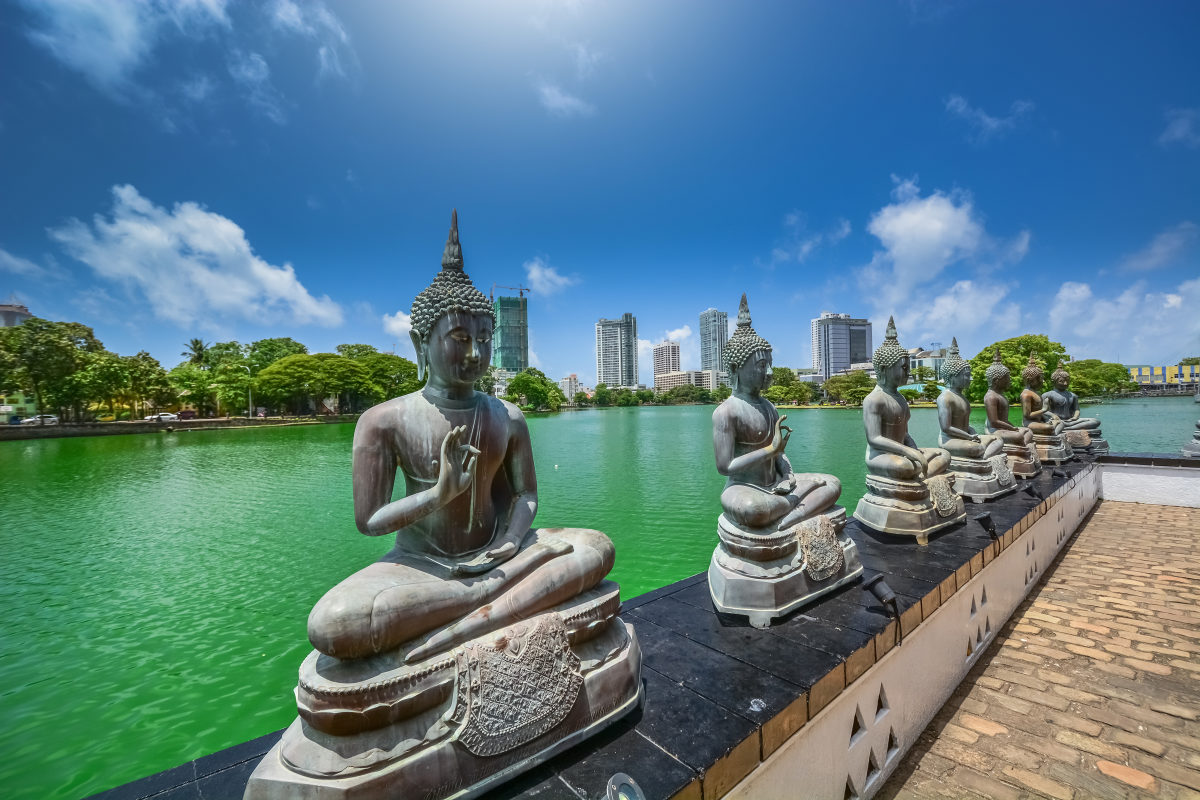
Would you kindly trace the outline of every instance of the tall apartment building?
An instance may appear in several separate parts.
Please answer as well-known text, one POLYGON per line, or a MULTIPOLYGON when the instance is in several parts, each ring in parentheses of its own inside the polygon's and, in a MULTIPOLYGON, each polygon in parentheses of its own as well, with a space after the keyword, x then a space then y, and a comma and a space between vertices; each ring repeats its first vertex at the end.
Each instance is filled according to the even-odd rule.
POLYGON ((523 295, 519 297, 498 297, 494 299, 493 304, 496 320, 493 338, 492 365, 499 369, 517 373, 529 367, 528 345, 527 300, 523 295))
POLYGON ((624 313, 620 319, 600 319, 596 324, 596 363, 597 383, 605 383, 609 388, 622 387, 636 388, 638 384, 638 342, 636 318, 630 313, 624 313))
POLYGON ((574 397, 580 390, 580 386, 577 375, 573 373, 563 378, 559 381, 559 385, 567 402, 574 402, 574 397))
POLYGON ((653 372, 655 379, 655 386, 658 386, 658 376, 665 373, 680 371, 680 345, 673 341, 667 340, 653 347, 653 372))
POLYGON ((728 337, 728 313, 711 308, 701 312, 699 319, 701 362, 701 371, 722 370, 721 360, 728 337))
POLYGON ((811 343, 814 367, 822 382, 842 370, 849 369, 851 364, 871 361, 873 344, 871 323, 868 319, 853 318, 846 314, 822 312, 820 317, 811 321, 811 343))

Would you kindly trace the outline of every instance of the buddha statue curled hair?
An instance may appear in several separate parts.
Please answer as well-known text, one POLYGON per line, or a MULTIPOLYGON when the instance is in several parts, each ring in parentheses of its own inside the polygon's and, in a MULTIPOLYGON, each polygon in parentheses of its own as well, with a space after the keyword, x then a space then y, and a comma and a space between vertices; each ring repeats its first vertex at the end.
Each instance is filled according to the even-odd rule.
POLYGON ((442 260, 442 268, 430 285, 416 296, 411 307, 411 325, 423 339, 443 315, 456 311, 478 314, 486 314, 495 319, 493 307, 484 294, 476 288, 464 270, 464 263, 458 234, 457 213, 455 209, 452 218, 452 223, 442 260))
POLYGON ((752 328, 746 293, 743 293, 740 304, 736 330, 732 337, 727 341, 722 356, 722 363, 726 371, 732 374, 754 353, 763 351, 770 352, 773 347, 752 328))
POLYGON ((1026 367, 1022 372, 1022 378, 1027 384, 1032 383, 1038 385, 1044 384, 1044 371, 1040 365, 1036 362, 1036 354, 1031 353, 1026 367))
POLYGON ((955 337, 952 342, 947 359, 942 364, 940 376, 944 382, 949 383, 954 378, 965 372, 969 375, 971 367, 969 363, 961 358, 957 342, 955 337))
POLYGON ((1004 377, 1011 377, 1011 373, 1007 366, 1001 360, 1000 353, 998 349, 994 351, 993 363, 988 367, 985 373, 985 377, 989 385, 993 384, 998 379, 1004 377))
POLYGON ((1051 378, 1052 383, 1056 383, 1060 381, 1069 383, 1071 378, 1070 373, 1066 370, 1063 362, 1059 360, 1057 369, 1052 373, 1051 378))

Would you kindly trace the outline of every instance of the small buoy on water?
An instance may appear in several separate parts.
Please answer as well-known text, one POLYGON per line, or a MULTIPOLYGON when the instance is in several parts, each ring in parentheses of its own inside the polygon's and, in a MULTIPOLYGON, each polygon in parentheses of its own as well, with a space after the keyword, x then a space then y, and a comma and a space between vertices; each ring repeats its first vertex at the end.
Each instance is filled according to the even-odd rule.
POLYGON ((553 468, 557 470, 559 467, 556 463, 553 468))

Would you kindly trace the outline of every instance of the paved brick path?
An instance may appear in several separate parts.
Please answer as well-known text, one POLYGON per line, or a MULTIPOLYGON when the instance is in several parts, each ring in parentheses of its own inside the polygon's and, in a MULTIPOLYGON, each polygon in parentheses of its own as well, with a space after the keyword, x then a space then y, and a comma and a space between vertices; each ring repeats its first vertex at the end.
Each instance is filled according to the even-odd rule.
POLYGON ((1200 798, 1200 510, 1126 503, 1103 502, 1042 584, 1019 608, 991 648, 928 727, 878 797, 899 800, 934 798, 1200 798))

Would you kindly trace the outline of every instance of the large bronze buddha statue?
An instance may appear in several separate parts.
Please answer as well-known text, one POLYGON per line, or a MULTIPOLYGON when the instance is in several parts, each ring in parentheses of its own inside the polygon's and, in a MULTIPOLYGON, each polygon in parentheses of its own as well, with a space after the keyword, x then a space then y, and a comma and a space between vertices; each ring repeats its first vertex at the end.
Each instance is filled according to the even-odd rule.
POLYGON ((839 480, 830 474, 795 473, 784 451, 792 433, 771 402, 761 395, 771 376, 772 346, 753 330, 747 299, 743 293, 735 333, 726 344, 721 361, 731 377, 732 395, 718 406, 713 415, 713 442, 717 471, 728 479, 720 498, 723 512, 718 519, 719 544, 714 552, 708 575, 713 604, 721 612, 747 616, 754 627, 767 627, 773 618, 783 615, 857 577, 862 571, 855 544, 841 532, 847 519, 844 508, 836 504, 842 490, 839 480))
POLYGON ((942 448, 919 448, 907 431, 911 413, 908 403, 898 389, 909 380, 909 354, 899 343, 894 321, 889 319, 884 343, 872 354, 878 383, 863 402, 863 416, 866 438, 867 491, 860 500, 854 516, 868 527, 884 533, 915 537, 919 544, 926 544, 930 534, 961 522, 965 519, 964 503, 954 489, 955 476, 946 472, 952 455, 942 448))
POLYGON ((1033 433, 1029 428, 1014 426, 1009 420, 1010 405, 1005 393, 1011 385, 1011 371, 1002 363, 999 350, 995 350, 993 362, 987 369, 985 375, 989 387, 984 399, 987 420, 985 428, 988 433, 998 436, 1004 443, 1004 450, 1014 475, 1020 478, 1035 478, 1041 473, 1041 465, 1033 439, 1033 433))
POLYGON ((939 445, 951 454, 949 470, 954 474, 957 492, 977 503, 1003 496, 1015 490, 1016 484, 1005 453, 1003 439, 994 435, 979 435, 970 425, 971 404, 963 392, 971 381, 970 363, 961 358, 957 342, 954 337, 948 356, 941 367, 941 377, 948 387, 938 396, 937 405, 940 430, 939 445))
POLYGON ((1037 361, 1036 354, 1031 353, 1026 367, 1022 372, 1024 388, 1020 396, 1024 426, 1030 428, 1039 459, 1044 462, 1060 464, 1073 458, 1072 448, 1063 435, 1064 426, 1063 421, 1050 411, 1049 405, 1043 398, 1040 392, 1044 385, 1044 371, 1037 361))
POLYGON ((1051 376, 1052 390, 1042 395, 1042 399, 1052 413, 1062 421, 1066 438, 1073 448, 1097 455, 1109 452, 1108 442, 1102 438, 1101 424, 1099 419, 1081 417, 1079 398, 1069 388, 1071 377, 1060 360, 1056 370, 1051 376))
POLYGON ((491 305, 465 274, 455 213, 439 274, 412 304, 412 337, 420 372, 429 376, 423 390, 387 401, 365 412, 356 425, 353 447, 354 511, 359 531, 372 537, 396 532, 396 544, 383 558, 345 579, 319 601, 309 617, 308 633, 315 650, 302 664, 296 696, 299 717, 259 765, 247 786, 246 798, 407 797, 440 798, 476 792, 534 766, 634 709, 641 697, 640 652, 632 631, 618 616, 619 587, 604 579, 615 561, 613 543, 600 531, 573 528, 531 529, 539 500, 530 437, 521 411, 508 402, 474 391, 473 384, 489 364, 494 320, 491 305))

